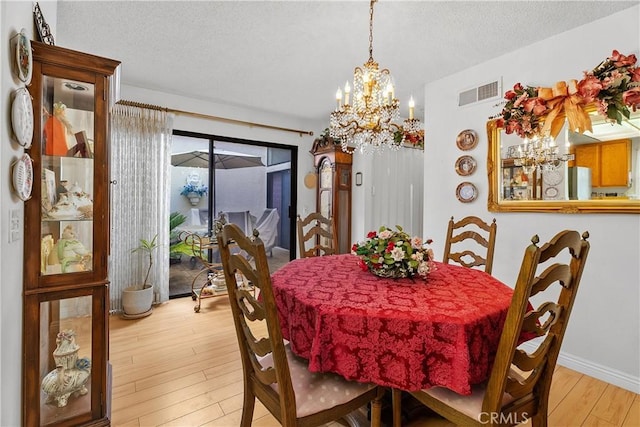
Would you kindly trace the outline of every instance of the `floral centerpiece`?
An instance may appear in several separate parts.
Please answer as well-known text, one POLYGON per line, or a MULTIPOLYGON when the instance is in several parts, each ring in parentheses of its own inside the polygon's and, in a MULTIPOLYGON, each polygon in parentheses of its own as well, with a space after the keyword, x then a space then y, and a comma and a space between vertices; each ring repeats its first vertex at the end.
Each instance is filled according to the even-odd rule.
POLYGON ((200 197, 208 193, 208 187, 204 185, 202 185, 191 183, 187 183, 183 188, 180 193, 180 195, 186 196, 190 196, 194 194, 200 197))
POLYGON ((498 117, 497 126, 505 129, 506 134, 514 133, 523 138, 550 135, 555 138, 559 133, 566 118, 571 129, 581 132, 591 129, 591 121, 584 109, 586 105, 594 103, 598 112, 612 122, 622 123, 623 117, 629 118, 630 114, 629 107, 635 111, 640 107, 640 67, 635 66, 637 60, 635 55, 624 56, 614 49, 612 55, 590 71, 586 71, 582 80, 560 81, 552 88, 524 86, 520 83, 516 83, 513 88, 505 93, 502 110, 498 117))
POLYGON ((360 267, 365 271, 370 271, 377 276, 398 278, 411 277, 417 274, 425 278, 435 268, 433 262, 433 251, 424 245, 432 243, 430 239, 425 242, 419 237, 410 237, 401 226, 396 225, 395 231, 383 226, 377 231, 369 232, 365 241, 356 243, 352 246, 352 253, 360 257, 360 267))

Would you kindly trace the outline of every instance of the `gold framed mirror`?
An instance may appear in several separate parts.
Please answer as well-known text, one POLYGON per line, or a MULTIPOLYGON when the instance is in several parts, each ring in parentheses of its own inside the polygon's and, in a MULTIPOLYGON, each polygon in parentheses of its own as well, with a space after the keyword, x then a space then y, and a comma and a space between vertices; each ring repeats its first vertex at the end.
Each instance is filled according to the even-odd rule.
POLYGON ((489 183, 488 210, 494 212, 548 212, 571 213, 640 213, 640 111, 633 112, 629 119, 624 119, 621 124, 610 124, 591 110, 593 132, 577 133, 568 131, 565 126, 556 140, 551 143, 558 147, 551 161, 538 162, 532 154, 531 146, 514 134, 506 134, 497 124, 497 120, 487 121, 488 147, 488 161, 487 166, 489 183))

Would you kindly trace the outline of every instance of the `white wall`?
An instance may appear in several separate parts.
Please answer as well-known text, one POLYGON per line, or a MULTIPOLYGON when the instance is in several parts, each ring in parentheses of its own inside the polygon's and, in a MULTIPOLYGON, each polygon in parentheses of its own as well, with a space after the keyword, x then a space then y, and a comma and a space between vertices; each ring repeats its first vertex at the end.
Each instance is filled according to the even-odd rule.
MULTIPOLYGON (((14 196, 9 178, 11 173, 11 165, 25 150, 13 140, 9 117, 14 90, 24 85, 17 77, 13 71, 14 52, 9 49, 11 38, 24 28, 29 39, 38 39, 33 23, 32 2, 4 1, 0 3, 0 43, 3 53, 0 68, 0 109, 3 113, 3 119, 0 125, 0 210, 0 307, 0 426, 16 426, 21 424, 22 344, 22 315, 23 263, 24 233, 21 231, 19 240, 10 243, 8 230, 10 210, 17 210, 23 227, 24 203, 14 196)), ((56 2, 40 2, 41 9, 55 36, 56 10, 56 2)))
POLYGON ((427 85, 425 91, 426 146, 425 150, 424 235, 433 235, 435 254, 442 254, 447 220, 452 215, 458 218, 468 215, 476 215, 486 219, 497 218, 498 229, 493 274, 508 285, 515 283, 524 250, 533 234, 539 234, 541 241, 546 241, 563 229, 589 230, 591 249, 580 288, 562 348, 561 364, 636 392, 640 391, 640 215, 623 214, 492 213, 487 210, 488 183, 486 165, 487 151, 486 120, 501 110, 491 102, 457 108, 457 92, 502 77, 504 92, 515 84, 549 86, 560 80, 581 79, 584 71, 592 69, 616 49, 626 55, 634 53, 639 57, 640 31, 638 26, 640 7, 632 8, 524 48, 427 85), (461 154, 470 154, 478 161, 478 170, 468 178, 479 188, 479 197, 474 203, 462 204, 456 200, 455 187, 463 180, 454 170, 455 161, 461 154), (455 137, 463 129, 475 129, 480 136, 479 145, 472 151, 463 153, 456 148, 455 137))

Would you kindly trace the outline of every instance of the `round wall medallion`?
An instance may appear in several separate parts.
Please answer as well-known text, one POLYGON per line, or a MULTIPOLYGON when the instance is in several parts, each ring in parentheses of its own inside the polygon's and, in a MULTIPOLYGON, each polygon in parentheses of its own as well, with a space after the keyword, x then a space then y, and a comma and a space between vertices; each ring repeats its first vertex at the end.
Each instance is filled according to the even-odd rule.
POLYGON ((469 182, 463 182, 459 184, 456 190, 456 195, 459 201, 465 203, 471 202, 477 198, 478 194, 477 187, 476 189, 475 185, 469 182))
POLYGON ((30 148, 32 141, 34 124, 33 107, 31 97, 26 87, 22 87, 17 90, 13 101, 11 114, 12 128, 18 143, 26 148, 30 148))
POLYGON ((475 170, 477 166, 475 159, 472 156, 466 155, 458 158, 455 165, 456 172, 461 176, 467 176, 472 174, 475 170))
POLYGON ((313 172, 310 172, 305 175, 304 180, 304 184, 306 188, 311 189, 315 189, 317 185, 317 174, 313 172))
POLYGON ((456 139, 456 143, 458 148, 464 151, 470 150, 476 147, 478 142, 478 137, 476 132, 472 130, 468 129, 460 132, 456 139))

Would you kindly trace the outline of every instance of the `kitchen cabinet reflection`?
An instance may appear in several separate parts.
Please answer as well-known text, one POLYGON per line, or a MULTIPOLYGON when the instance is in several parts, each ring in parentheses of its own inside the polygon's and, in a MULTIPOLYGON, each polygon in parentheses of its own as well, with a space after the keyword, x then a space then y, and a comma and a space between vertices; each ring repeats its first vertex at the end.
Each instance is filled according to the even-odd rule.
POLYGON ((514 134, 507 134, 498 127, 495 120, 489 121, 487 125, 489 145, 488 167, 489 179, 489 193, 488 206, 491 211, 576 212, 615 212, 640 213, 640 110, 621 124, 606 123, 600 116, 592 116, 593 132, 576 133, 564 128, 556 140, 538 141, 523 140, 514 134))

